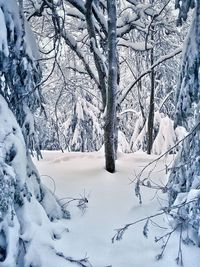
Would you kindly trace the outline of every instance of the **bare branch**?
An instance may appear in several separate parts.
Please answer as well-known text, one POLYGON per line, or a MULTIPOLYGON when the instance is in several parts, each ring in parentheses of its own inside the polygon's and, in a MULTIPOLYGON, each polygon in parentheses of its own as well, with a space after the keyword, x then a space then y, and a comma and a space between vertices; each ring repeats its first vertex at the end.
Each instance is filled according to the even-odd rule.
POLYGON ((155 68, 167 60, 168 60, 181 53, 182 52, 182 48, 177 48, 176 50, 171 53, 164 56, 163 56, 159 59, 147 70, 142 73, 130 86, 126 89, 124 93, 121 94, 118 98, 118 105, 120 105, 125 99, 130 92, 133 88, 142 78, 148 74, 155 68))

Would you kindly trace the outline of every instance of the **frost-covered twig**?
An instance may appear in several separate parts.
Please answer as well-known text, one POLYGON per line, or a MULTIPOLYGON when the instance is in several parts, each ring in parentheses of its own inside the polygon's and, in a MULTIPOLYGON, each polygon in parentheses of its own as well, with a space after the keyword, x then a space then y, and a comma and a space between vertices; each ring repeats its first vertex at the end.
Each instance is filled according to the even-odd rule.
POLYGON ((193 203, 195 204, 199 201, 199 197, 196 197, 189 201, 185 201, 179 204, 169 207, 165 207, 161 209, 163 210, 159 212, 150 216, 146 217, 125 225, 125 226, 116 230, 117 231, 115 235, 114 235, 112 239, 112 244, 116 241, 120 241, 123 237, 124 233, 132 226, 133 226, 138 223, 145 221, 145 223, 143 227, 143 235, 147 238, 148 238, 149 226, 149 222, 161 228, 166 229, 168 229, 160 226, 151 219, 153 218, 164 215, 165 214, 178 217, 177 223, 171 230, 160 237, 155 237, 155 241, 156 243, 162 241, 164 241, 161 252, 156 257, 157 261, 158 260, 162 259, 167 246, 172 234, 176 232, 176 230, 180 229, 179 241, 178 246, 178 252, 176 260, 177 264, 183 266, 182 242, 187 245, 191 244, 195 245, 194 241, 189 238, 188 231, 188 227, 187 230, 187 235, 186 239, 183 239, 183 230, 185 226, 189 227, 190 223, 190 218, 181 213, 181 208, 182 208, 193 203), (177 211, 173 214, 172 213, 173 211, 177 211))
POLYGON ((62 207, 68 206, 71 202, 76 202, 76 206, 81 210, 82 214, 84 214, 88 206, 87 205, 89 201, 88 200, 88 195, 86 198, 85 193, 84 191, 84 196, 79 197, 81 198, 66 197, 59 200, 59 201, 68 200, 62 204, 62 207))
POLYGON ((90 263, 88 258, 86 257, 78 260, 74 259, 71 257, 67 257, 61 252, 56 252, 56 255, 64 259, 69 262, 77 264, 78 266, 85 267, 92 267, 91 263, 90 263))
MULTIPOLYGON (((144 222, 142 221, 148 222, 153 218, 160 216, 165 214, 170 215, 171 211, 178 209, 189 204, 197 202, 200 199, 197 197, 189 201, 185 201, 180 204, 171 206, 172 207, 163 207, 160 212, 154 214, 140 219, 135 221, 131 223, 129 223, 122 227, 123 228, 116 229, 116 233, 112 238, 112 243, 113 243, 122 239, 124 234, 128 228, 129 229, 132 226, 139 223, 144 222)), ((145 223, 144 228, 146 229, 143 229, 143 234, 145 231, 145 235, 146 237, 148 223, 145 223)), ((181 214, 179 214, 179 215, 182 220, 182 222, 185 221, 181 216, 181 214)))
MULTIPOLYGON (((136 179, 133 180, 132 182, 133 182, 137 179, 138 180, 140 180, 141 177, 144 172, 147 168, 153 164, 155 164, 156 165, 160 159, 167 155, 172 151, 180 144, 193 134, 195 133, 198 128, 199 126, 200 128, 200 122, 196 124, 190 133, 188 133, 185 137, 180 140, 173 146, 165 152, 155 159, 146 165, 139 173, 139 174, 136 175, 136 179)), ((146 177, 143 181, 139 181, 144 184, 143 185, 148 186, 148 184, 145 185, 144 182, 146 179, 147 181, 146 177)), ((150 172, 152 172, 151 170, 150 172)), ((149 187, 151 187, 150 185, 149 187)), ((155 169, 155 166, 154 167, 155 169)))
POLYGON ((182 247, 182 240, 183 228, 183 224, 180 225, 180 229, 179 244, 178 255, 176 259, 177 264, 181 264, 179 265, 183 266, 183 262, 182 247))
POLYGON ((55 181, 51 176, 47 175, 40 175, 40 177, 48 177, 53 183, 53 188, 52 192, 55 196, 56 189, 56 185, 55 181))
POLYGON ((177 230, 178 226, 176 226, 176 227, 171 230, 171 231, 159 238, 155 238, 155 242, 160 242, 158 241, 165 239, 163 238, 167 238, 162 247, 162 249, 161 253, 156 256, 156 260, 158 260, 162 259, 163 256, 168 243, 170 238, 173 233, 177 230))
MULTIPOLYGON (((160 216, 166 213, 166 211, 164 210, 160 212, 150 216, 148 216, 144 218, 138 220, 131 223, 127 224, 121 228, 115 230, 117 231, 115 235, 112 238, 112 243, 114 243, 116 241, 120 241, 123 237, 124 234, 128 228, 134 225, 144 221, 148 221, 152 218, 160 216)), ((146 222, 144 227, 147 228, 147 225, 146 222)), ((144 233, 148 232, 144 230, 143 233, 146 232, 144 233)))

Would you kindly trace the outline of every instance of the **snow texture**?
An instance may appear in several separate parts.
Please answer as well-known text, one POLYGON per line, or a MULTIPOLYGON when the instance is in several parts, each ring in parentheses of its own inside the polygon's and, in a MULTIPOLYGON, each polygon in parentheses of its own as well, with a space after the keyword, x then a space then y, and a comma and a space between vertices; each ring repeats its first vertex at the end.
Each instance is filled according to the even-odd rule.
MULTIPOLYGON (((127 154, 119 153, 115 174, 111 174, 105 171, 104 166, 104 162, 103 151, 90 153, 70 152, 61 153, 61 152, 43 151, 44 159, 36 163, 39 169, 41 174, 50 175, 54 178, 56 185, 56 193, 62 200, 62 204, 66 203, 68 197, 80 198, 85 196, 88 200, 88 207, 84 215, 77 207, 77 202, 73 202, 67 206, 71 213, 72 217, 68 224, 69 231, 66 236, 57 241, 57 246, 65 250, 65 253, 69 254, 75 258, 88 256, 92 266, 97 267, 107 266, 120 267, 124 266, 129 267, 142 267, 147 266, 148 261, 148 267, 177 267, 175 259, 177 256, 179 241, 179 232, 175 232, 170 239, 165 254, 161 260, 157 261, 155 258, 161 251, 162 242, 159 244, 154 242, 155 236, 161 236, 170 230, 154 226, 150 224, 148 239, 144 237, 142 233, 145 222, 135 225, 125 233, 123 239, 119 242, 111 243, 111 239, 115 233, 115 229, 121 228, 124 224, 129 223, 153 214, 160 210, 160 200, 163 206, 167 205, 167 200, 164 195, 157 192, 159 200, 155 197, 155 190, 144 188, 142 191, 143 204, 140 205, 134 195, 134 184, 130 184, 130 179, 134 179, 134 173, 141 171, 141 168, 156 158, 142 153, 127 154)), ((182 245, 183 255, 184 267, 198 267, 200 258, 199 249, 198 247, 182 245)), ((168 160, 164 159, 159 162, 152 173, 151 178, 154 184, 166 184, 165 167, 166 163, 172 161, 172 155, 168 160)), ((169 227, 169 217, 161 216, 154 221, 162 227, 169 227)), ((49 188, 53 188, 52 182, 47 176, 42 176, 42 180, 49 188)), ((50 267, 63 266, 54 261, 48 265, 50 267)), ((184 231, 183 238, 187 235, 184 231)))

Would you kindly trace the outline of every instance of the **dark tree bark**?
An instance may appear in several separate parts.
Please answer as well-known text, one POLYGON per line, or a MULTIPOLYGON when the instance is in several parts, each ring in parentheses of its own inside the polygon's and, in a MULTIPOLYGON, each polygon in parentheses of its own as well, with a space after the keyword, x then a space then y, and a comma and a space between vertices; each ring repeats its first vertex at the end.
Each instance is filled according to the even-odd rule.
MULTIPOLYGON (((153 143, 153 137, 154 119, 154 108, 155 110, 154 103, 155 85, 155 74, 154 70, 152 70, 150 75, 151 83, 150 104, 149 111, 148 122, 147 145, 147 154, 151 154, 152 147, 153 143)), ((153 65, 154 61, 154 57, 153 48, 151 51, 151 65, 153 65)))
MULTIPOLYGON (((154 103, 155 85, 155 72, 153 68, 150 74, 151 85, 150 102, 148 120, 147 145, 147 154, 151 154, 151 152, 153 144, 153 137, 154 119, 154 114, 155 108, 154 103)), ((154 63, 154 49, 152 48, 150 52, 150 61, 151 67, 154 63)), ((151 40, 154 41, 154 27, 152 24, 151 31, 151 40)), ((152 0, 151 2, 153 5, 154 1, 154 0, 152 0)))
POLYGON ((115 172, 115 136, 117 127, 116 122, 116 100, 117 82, 118 74, 117 61, 116 38, 116 4, 115 0, 107 0, 108 16, 108 67, 108 79, 107 94, 107 98, 106 113, 104 134, 105 142, 105 152, 106 170, 112 173, 115 172))

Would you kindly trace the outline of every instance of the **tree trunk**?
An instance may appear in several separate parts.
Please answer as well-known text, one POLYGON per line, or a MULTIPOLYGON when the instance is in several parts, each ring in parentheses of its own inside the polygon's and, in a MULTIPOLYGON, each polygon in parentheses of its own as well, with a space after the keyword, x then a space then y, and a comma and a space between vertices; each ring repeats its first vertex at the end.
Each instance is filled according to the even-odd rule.
POLYGON ((108 63, 109 67, 108 72, 107 98, 106 112, 105 125, 104 134, 105 152, 106 170, 112 173, 116 172, 115 171, 115 161, 116 157, 115 150, 116 128, 117 130, 116 119, 116 102, 117 80, 117 62, 116 39, 116 5, 115 0, 107 0, 108 16, 108 63))
MULTIPOLYGON (((153 143, 153 137, 154 119, 154 103, 155 85, 155 73, 153 68, 150 75, 151 82, 151 86, 150 101, 149 113, 148 120, 148 125, 147 142, 147 154, 151 154, 152 147, 153 143)), ((150 61, 151 67, 154 63, 154 51, 152 47, 150 54, 150 61)), ((154 27, 152 26, 151 36, 151 40, 153 41, 154 27)))

